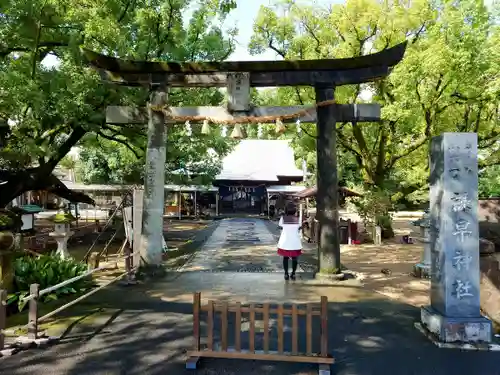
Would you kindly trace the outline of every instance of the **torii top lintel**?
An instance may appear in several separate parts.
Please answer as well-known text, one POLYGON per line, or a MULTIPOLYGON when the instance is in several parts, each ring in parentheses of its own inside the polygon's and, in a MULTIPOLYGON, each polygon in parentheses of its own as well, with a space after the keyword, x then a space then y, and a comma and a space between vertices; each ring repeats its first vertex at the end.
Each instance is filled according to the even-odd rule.
POLYGON ((406 47, 406 41, 393 47, 373 54, 351 58, 311 60, 254 61, 234 62, 230 61, 218 62, 157 62, 124 60, 100 54, 86 49, 82 49, 83 55, 90 65, 99 71, 103 80, 118 84, 131 86, 157 84, 163 84, 175 87, 221 87, 226 86, 226 77, 228 73, 250 73, 250 85, 254 87, 338 85, 362 83, 385 77, 390 72, 390 68, 399 63, 403 57, 406 47))

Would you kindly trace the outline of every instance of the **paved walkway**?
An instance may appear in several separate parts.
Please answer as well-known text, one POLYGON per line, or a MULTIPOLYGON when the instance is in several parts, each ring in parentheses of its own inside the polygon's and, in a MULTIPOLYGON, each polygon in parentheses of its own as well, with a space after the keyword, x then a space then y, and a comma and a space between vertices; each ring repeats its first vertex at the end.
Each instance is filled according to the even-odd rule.
MULTIPOLYGON (((338 362, 332 367, 336 375, 463 375, 500 375, 500 353, 476 352, 464 352, 437 348, 412 327, 419 318, 419 309, 413 306, 393 300, 367 289, 358 282, 352 280, 335 286, 318 286, 300 281, 293 283, 285 282, 280 273, 194 272, 183 272, 173 281, 162 281, 154 284, 124 288, 118 286, 95 294, 86 304, 89 310, 99 305, 103 310, 96 318, 90 317, 82 321, 67 333, 60 344, 44 350, 31 350, 9 358, 0 359, 0 375, 134 375, 193 374, 218 375, 317 375, 317 367, 309 365, 251 361, 203 360, 199 370, 192 372, 184 370, 185 354, 192 344, 192 292, 200 290, 204 302, 209 299, 249 302, 318 302, 322 294, 329 298, 329 349, 338 362)), ((222 223, 218 229, 239 227, 248 232, 249 224, 222 223)), ((217 232, 200 254, 216 244, 217 232)), ((253 221, 254 232, 258 232, 262 222, 253 221)), ((223 250, 218 249, 212 255, 223 256, 223 250)), ((219 237, 219 245, 226 239, 219 237)), ((208 255, 204 261, 212 261, 208 255)), ((271 327, 271 336, 276 333, 271 327)), ((202 261, 198 257, 194 263, 202 261)))
POLYGON ((216 272, 282 272, 282 258, 276 254, 277 240, 262 220, 249 218, 245 219, 236 218, 222 220, 217 228, 192 261, 179 271, 184 272, 195 271, 216 272))

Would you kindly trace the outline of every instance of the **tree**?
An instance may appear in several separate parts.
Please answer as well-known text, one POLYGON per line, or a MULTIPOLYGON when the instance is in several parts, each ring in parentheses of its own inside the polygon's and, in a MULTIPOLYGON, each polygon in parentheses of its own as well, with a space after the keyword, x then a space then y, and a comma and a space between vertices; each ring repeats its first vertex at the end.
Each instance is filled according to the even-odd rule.
MULTIPOLYGON (((486 157, 479 162, 482 168, 500 164, 498 107, 499 89, 499 29, 495 14, 487 9, 482 2, 467 0, 456 3, 423 1, 407 3, 387 3, 370 0, 351 0, 343 4, 330 7, 307 6, 291 0, 282 3, 276 8, 262 7, 254 26, 251 51, 257 53, 269 48, 286 59, 336 58, 357 56, 382 50, 405 40, 410 41, 403 61, 397 65, 389 77, 371 84, 344 86, 337 89, 336 93, 338 102, 363 102, 362 92, 368 90, 373 94, 373 100, 383 105, 382 122, 365 124, 347 123, 338 124, 337 135, 341 153, 348 154, 355 163, 365 185, 372 189, 393 191, 393 199, 423 199, 429 173, 427 156, 430 138, 445 131, 473 131, 478 133, 480 149, 486 157), (279 17, 278 10, 284 10, 285 15, 279 17)), ((277 90, 274 104, 295 104, 312 103, 314 99, 312 88, 284 88, 277 90)), ((312 162, 315 144, 303 136, 295 143, 312 162)), ((311 134, 313 126, 303 126, 311 134)))
MULTIPOLYGON (((168 136, 167 159, 165 164, 166 178, 166 183, 181 184, 209 184, 220 171, 222 158, 231 150, 235 142, 230 139, 224 138, 214 129, 213 133, 209 135, 200 134, 200 129, 194 126, 190 137, 183 126, 169 127, 168 136)), ((108 140, 99 140, 96 136, 84 142, 85 147, 82 148, 77 165, 78 175, 84 183, 93 184, 142 184, 144 176, 145 154, 145 137, 137 138, 130 145, 132 149, 108 140)))
MULTIPOLYGON (((233 50, 234 30, 230 30, 226 38, 217 23, 235 7, 234 0, 210 0, 202 3, 194 0, 112 1, 92 3, 75 0, 35 0, 28 2, 14 0, 0 5, 0 155, 0 208, 25 191, 46 189, 71 200, 93 202, 83 194, 72 194, 51 172, 71 149, 90 134, 101 139, 117 142, 132 150, 131 140, 145 135, 142 128, 134 126, 112 126, 104 123, 104 111, 107 105, 144 105, 148 94, 147 89, 126 89, 104 84, 93 70, 87 67, 80 54, 80 46, 124 58, 148 60, 224 60, 233 50), (44 66, 42 62, 48 54, 56 55, 61 64, 56 68, 44 66), (185 16, 193 10, 190 22, 185 26, 185 16)), ((173 90, 170 96, 173 103, 203 101, 208 97, 217 97, 215 90, 173 90)))

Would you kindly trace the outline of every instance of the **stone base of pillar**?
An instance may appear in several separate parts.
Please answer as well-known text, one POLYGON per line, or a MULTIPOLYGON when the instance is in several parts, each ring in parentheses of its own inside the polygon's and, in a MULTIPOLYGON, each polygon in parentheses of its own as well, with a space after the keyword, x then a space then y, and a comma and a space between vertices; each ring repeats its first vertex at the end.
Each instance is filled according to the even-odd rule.
POLYGON ((339 281, 346 280, 346 274, 344 273, 337 273, 339 274, 331 273, 324 273, 318 272, 314 274, 314 278, 317 280, 326 281, 339 281))
POLYGON ((453 318, 444 316, 438 312, 431 306, 425 306, 421 308, 421 321, 422 327, 433 335, 439 342, 446 343, 472 343, 479 344, 483 343, 487 344, 492 342, 492 322, 488 319, 482 316, 475 317, 453 318))
POLYGON ((427 279, 431 277, 431 266, 423 263, 418 263, 413 266, 413 270, 412 274, 414 277, 427 279))

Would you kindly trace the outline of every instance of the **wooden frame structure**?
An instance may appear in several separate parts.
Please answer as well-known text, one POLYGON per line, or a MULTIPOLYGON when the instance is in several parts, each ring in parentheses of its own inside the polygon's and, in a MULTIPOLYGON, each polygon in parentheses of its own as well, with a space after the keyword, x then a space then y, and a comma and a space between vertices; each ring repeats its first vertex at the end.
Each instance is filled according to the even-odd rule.
POLYGON ((148 87, 151 93, 148 109, 124 108, 109 108, 106 115, 108 123, 147 123, 148 141, 147 145, 145 183, 143 202, 142 229, 140 241, 141 256, 150 264, 160 263, 162 258, 158 251, 161 247, 163 217, 156 207, 163 207, 164 162, 166 157, 167 123, 190 121, 195 122, 216 118, 212 122, 233 124, 257 122, 264 123, 275 122, 278 118, 284 122, 300 119, 317 123, 317 154, 318 218, 320 226, 319 257, 319 271, 340 270, 340 246, 338 232, 338 184, 336 150, 336 122, 380 121, 380 106, 375 104, 336 104, 334 98, 335 87, 343 85, 370 82, 387 76, 392 68, 402 60, 406 47, 406 42, 397 45, 374 54, 340 59, 288 61, 211 62, 155 62, 123 60, 84 49, 83 53, 88 62, 98 71, 103 80, 119 85, 148 87), (253 107, 250 102, 251 87, 270 87, 275 86, 311 86, 315 88, 316 102, 313 107, 253 107), (228 87, 229 97, 227 109, 220 109, 208 107, 175 108, 167 107, 169 87, 228 87), (297 108, 302 108, 301 112, 295 112, 297 108))
POLYGON ((308 303, 305 309, 300 309, 297 304, 292 304, 290 308, 285 308, 283 304, 278 304, 273 308, 268 302, 261 305, 252 304, 244 306, 239 302, 230 305, 226 302, 218 303, 210 299, 206 305, 201 304, 201 293, 195 292, 193 296, 193 335, 194 345, 186 365, 186 369, 196 369, 200 357, 276 361, 310 363, 320 364, 320 374, 329 375, 329 365, 334 364, 334 358, 329 355, 328 348, 328 316, 327 308, 328 300, 326 296, 321 297, 320 309, 315 311, 313 303, 308 303), (248 314, 249 324, 249 348, 243 350, 241 340, 241 324, 243 314, 248 314), (277 351, 270 350, 270 314, 277 314, 277 351), (313 353, 313 319, 316 315, 320 319, 320 353, 313 353), (285 351, 284 328, 284 316, 290 316, 292 320, 291 332, 292 336, 290 353, 285 351), (304 317, 306 321, 306 339, 305 352, 299 352, 299 317, 304 317), (256 350, 256 322, 259 320, 263 321, 263 350, 256 350), (207 326, 206 349, 202 349, 201 318, 202 311, 207 313, 207 326), (228 324, 230 312, 235 314, 234 334, 234 347, 228 345, 229 337, 228 324), (220 312, 221 332, 220 343, 216 343, 214 337, 216 314, 220 312), (262 320, 257 318, 257 314, 262 315, 262 320))

